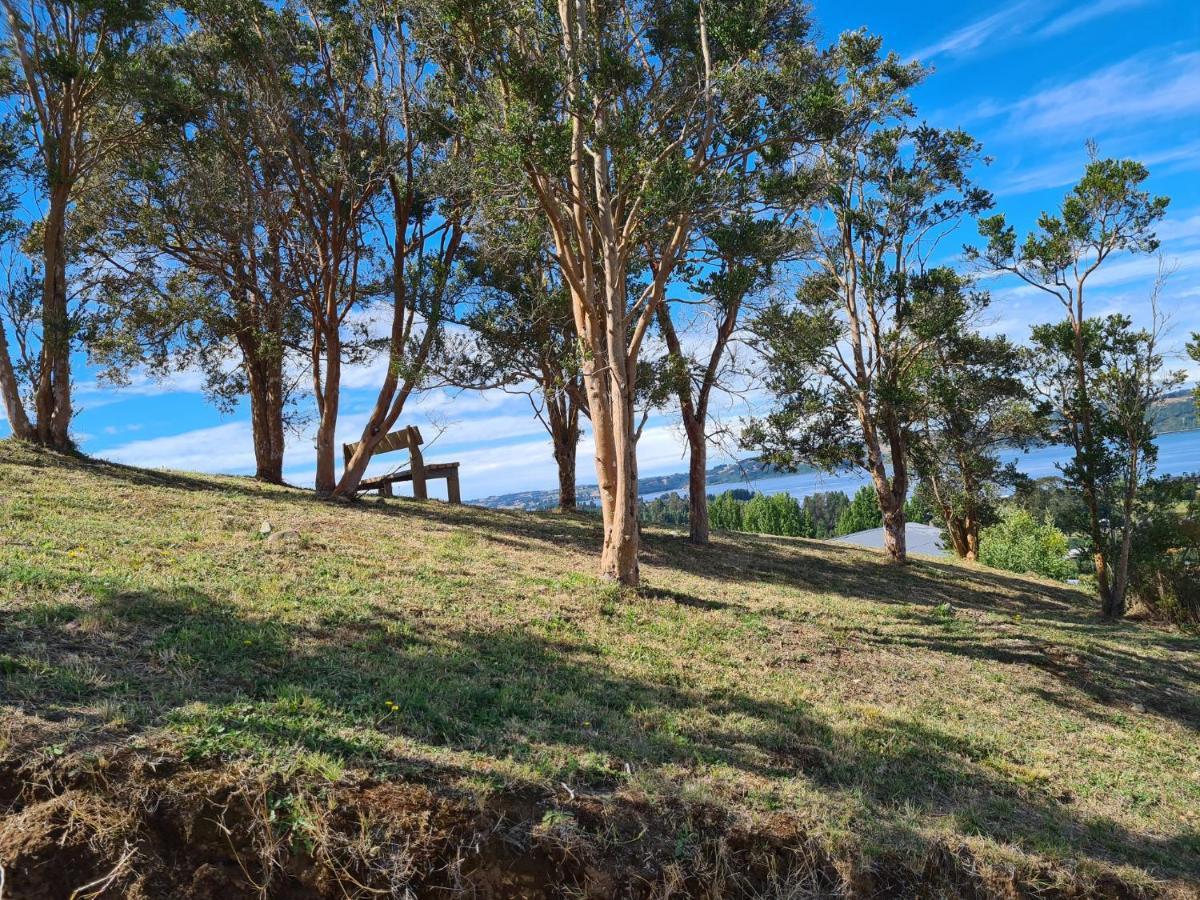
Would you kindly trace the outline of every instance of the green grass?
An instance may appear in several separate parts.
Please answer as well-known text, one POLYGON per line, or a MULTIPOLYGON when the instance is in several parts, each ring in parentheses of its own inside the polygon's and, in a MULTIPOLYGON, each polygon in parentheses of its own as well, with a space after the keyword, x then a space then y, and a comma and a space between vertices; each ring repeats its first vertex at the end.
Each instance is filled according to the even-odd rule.
POLYGON ((1090 598, 1064 586, 947 562, 920 560, 900 571, 872 553, 823 542, 720 534, 701 552, 674 531, 652 530, 646 535, 642 591, 624 595, 594 578, 597 524, 587 516, 511 513, 406 501, 328 505, 298 490, 267 488, 246 480, 149 472, 0 445, 0 706, 0 753, 63 755, 125 744, 166 747, 191 762, 248 759, 298 778, 413 777, 475 794, 513 790, 590 790, 666 804, 679 800, 718 805, 751 821, 784 813, 843 856, 922 853, 939 842, 966 848, 988 863, 1070 872, 1115 870, 1132 883, 1165 879, 1186 887, 1200 882, 1200 638, 1143 624, 1103 625, 1090 598), (275 544, 258 534, 263 520, 300 538, 275 544))

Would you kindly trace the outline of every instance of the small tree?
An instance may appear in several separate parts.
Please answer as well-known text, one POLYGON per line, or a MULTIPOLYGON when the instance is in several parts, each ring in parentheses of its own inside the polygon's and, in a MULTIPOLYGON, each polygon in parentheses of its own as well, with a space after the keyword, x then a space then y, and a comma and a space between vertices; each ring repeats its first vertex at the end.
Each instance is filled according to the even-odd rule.
POLYGON ((790 248, 789 235, 777 220, 757 218, 743 214, 717 222, 701 232, 705 244, 703 266, 716 269, 700 278, 697 286, 705 300, 703 309, 692 318, 709 325, 712 333, 699 353, 686 352, 669 304, 663 304, 658 311, 659 327, 674 367, 670 381, 678 401, 689 450, 690 539, 694 544, 708 543, 707 480, 710 403, 724 371, 728 350, 738 328, 748 298, 771 282, 773 266, 790 248))
POLYGON ((709 506, 710 525, 712 530, 725 531, 743 531, 743 503, 736 497, 732 491, 726 491, 713 499, 709 506))
POLYGON ((257 479, 282 483, 288 406, 295 393, 296 375, 287 373, 287 360, 302 362, 306 331, 301 298, 303 270, 291 239, 297 224, 284 179, 285 165, 280 153, 263 152, 258 137, 260 98, 255 80, 239 77, 239 63, 246 43, 259 43, 249 31, 223 29, 217 22, 189 20, 168 52, 176 88, 145 99, 145 115, 156 125, 113 169, 106 180, 86 197, 80 210, 95 221, 87 250, 108 262, 108 274, 101 285, 99 311, 89 319, 88 346, 94 360, 104 364, 108 378, 120 383, 134 365, 145 364, 157 375, 194 366, 204 372, 207 394, 226 410, 249 397, 257 479))
POLYGON ((812 537, 827 538, 836 534, 838 522, 843 511, 851 501, 843 491, 833 491, 831 492, 818 492, 805 497, 802 504, 805 515, 812 523, 812 537))
POLYGON ((827 469, 860 468, 870 475, 883 516, 886 549, 894 562, 906 561, 904 505, 910 487, 909 454, 914 428, 922 417, 921 362, 940 326, 949 321, 960 296, 946 290, 947 275, 926 265, 946 229, 990 206, 990 195, 972 185, 967 173, 979 156, 979 144, 962 131, 943 131, 910 123, 913 111, 906 92, 922 77, 920 67, 880 53, 880 41, 856 34, 844 36, 834 55, 841 69, 837 87, 843 126, 834 139, 821 145, 797 189, 817 194, 822 215, 813 217, 806 242, 814 248, 811 270, 799 288, 794 305, 773 304, 753 325, 768 366, 767 381, 779 404, 765 419, 752 422, 743 437, 748 446, 762 450, 770 461, 788 470, 807 462, 827 469))
POLYGON ((924 366, 925 403, 924 420, 912 445, 913 460, 927 495, 944 521, 953 549, 960 558, 978 559, 980 528, 996 522, 996 503, 1002 488, 1015 484, 1016 467, 1000 463, 999 450, 1026 447, 1041 431, 1023 376, 1023 363, 1017 348, 1004 337, 985 338, 971 330, 971 320, 987 306, 987 296, 968 291, 964 280, 947 272, 948 291, 959 291, 963 297, 956 313, 949 302, 950 318, 936 329, 924 366))
POLYGON ((1148 331, 1133 329, 1130 318, 1116 314, 1102 319, 1085 319, 1080 330, 1084 351, 1085 392, 1088 398, 1091 441, 1084 443, 1077 415, 1081 405, 1074 377, 1076 331, 1069 322, 1034 327, 1030 354, 1032 383, 1055 413, 1048 426, 1050 439, 1075 447, 1075 458, 1062 469, 1067 483, 1080 491, 1088 511, 1086 527, 1098 520, 1098 531, 1088 531, 1095 559, 1098 585, 1105 576, 1103 613, 1110 618, 1124 615, 1132 536, 1135 529, 1135 504, 1138 488, 1152 472, 1157 454, 1153 439, 1153 411, 1156 404, 1183 381, 1183 373, 1163 373, 1163 358, 1158 348, 1159 325, 1148 331))
POLYGON ((559 279, 541 232, 534 228, 526 241, 509 231, 502 240, 485 241, 467 265, 467 274, 473 284, 469 309, 461 321, 470 331, 445 359, 444 376, 454 386, 478 389, 497 388, 527 396, 537 417, 551 438, 559 483, 559 508, 565 510, 576 508, 576 458, 581 429, 581 416, 587 415, 587 399, 572 319, 569 293, 559 279))
POLYGON ((1014 509, 1008 511, 999 523, 983 529, 980 544, 980 561, 986 565, 1015 572, 1035 574, 1058 580, 1065 580, 1077 573, 1077 568, 1068 557, 1067 537, 1052 524, 1039 522, 1024 510, 1014 509))
POLYGON ((1070 364, 1065 367, 1050 363, 1047 369, 1068 380, 1047 385, 1062 423, 1061 436, 1075 453, 1069 476, 1081 491, 1089 514, 1087 527, 1102 608, 1106 617, 1120 616, 1123 605, 1115 593, 1104 523, 1102 486, 1109 464, 1089 371, 1098 350, 1088 333, 1100 340, 1100 330, 1087 323, 1085 298, 1090 279, 1115 252, 1150 253, 1159 247, 1152 228, 1164 216, 1169 199, 1152 196, 1141 188, 1150 173, 1136 161, 1097 158, 1092 146, 1091 159, 1080 182, 1069 192, 1057 214, 1042 213, 1036 230, 1019 246, 1015 231, 1000 214, 980 220, 979 228, 987 243, 983 249, 967 248, 968 256, 991 270, 1010 273, 1059 301, 1067 316, 1062 328, 1044 326, 1036 340, 1044 354, 1061 353, 1070 364))

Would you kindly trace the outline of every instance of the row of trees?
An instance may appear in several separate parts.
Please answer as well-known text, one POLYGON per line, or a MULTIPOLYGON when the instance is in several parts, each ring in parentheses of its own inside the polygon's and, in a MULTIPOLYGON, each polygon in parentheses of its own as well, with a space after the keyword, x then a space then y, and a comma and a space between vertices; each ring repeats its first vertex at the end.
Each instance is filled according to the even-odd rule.
POLYGON ((674 399, 690 449, 689 522, 693 541, 708 541, 706 474, 713 403, 730 371, 731 348, 748 324, 777 407, 746 430, 743 441, 779 465, 859 466, 870 476, 892 558, 904 561, 905 501, 918 477, 929 489, 960 554, 974 557, 990 494, 1004 479, 994 448, 1050 437, 1068 439, 1077 452, 1071 473, 1093 510, 1091 534, 1104 610, 1120 613, 1128 533, 1114 571, 1102 505, 1114 490, 1132 496, 1154 453, 1141 411, 1164 385, 1156 336, 1133 330, 1127 319, 1090 320, 1084 306, 1085 282, 1113 253, 1154 251, 1153 227, 1167 204, 1141 190, 1147 172, 1135 163, 1095 160, 1061 209, 1022 244, 1001 217, 979 219, 986 245, 966 255, 981 267, 1009 272, 1062 299, 1067 321, 1038 330, 1029 352, 974 331, 989 299, 938 253, 946 233, 989 210, 992 198, 969 178, 982 149, 968 134, 920 124, 908 96, 926 70, 882 51, 880 39, 856 31, 823 48, 812 39, 805 5, 794 0, 561 0, 556 5, 502 0, 190 0, 174 5, 76 0, 0 0, 5 9, 4 233, 11 263, 0 338, 0 391, 15 435, 56 447, 70 446, 71 352, 82 346, 113 380, 198 366, 218 403, 250 402, 258 478, 281 480, 285 432, 300 410, 315 415, 316 489, 323 495, 353 495, 376 443, 397 424, 412 393, 435 382, 526 391, 552 437, 565 506, 573 504, 576 448, 585 418, 592 432, 603 527, 601 574, 632 586, 638 582, 637 443, 649 409, 674 399), (358 448, 339 475, 335 442, 344 366, 381 355, 386 361, 358 448), (37 192, 44 215, 29 216, 19 193, 37 192), (794 299, 770 290, 798 273, 794 299))

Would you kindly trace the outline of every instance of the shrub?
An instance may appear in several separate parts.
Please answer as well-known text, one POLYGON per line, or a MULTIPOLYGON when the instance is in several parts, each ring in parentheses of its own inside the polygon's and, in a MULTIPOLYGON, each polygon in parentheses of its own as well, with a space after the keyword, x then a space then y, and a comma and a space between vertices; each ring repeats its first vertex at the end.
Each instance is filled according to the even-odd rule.
POLYGON ((979 559, 983 564, 1015 572, 1036 574, 1064 581, 1077 574, 1077 567, 1068 557, 1069 545, 1065 534, 1049 522, 1040 522, 1025 510, 1017 509, 1008 512, 999 524, 983 529, 981 534, 979 559))
POLYGON ((1147 483, 1142 492, 1143 510, 1134 532, 1129 578, 1129 599, 1137 602, 1155 617, 1183 625, 1200 625, 1200 475, 1165 476, 1147 483))

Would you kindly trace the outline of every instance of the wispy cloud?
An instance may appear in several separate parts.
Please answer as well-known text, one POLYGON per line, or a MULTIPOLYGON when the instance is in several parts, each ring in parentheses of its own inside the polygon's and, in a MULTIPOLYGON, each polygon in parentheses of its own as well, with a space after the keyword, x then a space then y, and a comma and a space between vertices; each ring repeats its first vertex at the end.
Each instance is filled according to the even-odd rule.
MULTIPOLYGON (((998 176, 990 187, 997 196, 1011 196, 1073 184, 1081 177, 1087 160, 1084 146, 1081 142, 1075 150, 1031 168, 1018 168, 998 176)), ((1149 167, 1154 175, 1173 174, 1200 169, 1200 139, 1172 147, 1165 147, 1149 152, 1134 152, 1126 144, 1105 142, 1099 148, 1103 156, 1133 157, 1149 167)))
POLYGON ((1059 36, 1087 23, 1114 13, 1145 5, 1151 0, 1091 0, 1052 19, 1037 31, 1036 38, 1046 38, 1059 36))
POLYGON ((1019 34, 1027 28, 1031 11, 1037 9, 1037 4, 1029 0, 1022 1, 971 23, 950 33, 934 43, 922 48, 912 55, 918 60, 928 61, 940 56, 960 56, 978 49, 987 42, 1019 34))
POLYGON ((955 30, 913 54, 916 59, 927 62, 939 57, 961 57, 971 53, 986 52, 1018 40, 1035 41, 1060 36, 1094 20, 1122 11, 1145 5, 1154 0, 1096 0, 1076 6, 1048 19, 1058 4, 1039 0, 1022 0, 955 30))
POLYGON ((1178 120, 1200 109, 1200 50, 1175 53, 1148 53, 1111 65, 1080 79, 1048 88, 997 111, 1007 112, 1011 128, 1026 134, 1056 134, 1072 139, 1127 129, 1131 124, 1164 119, 1178 120))

